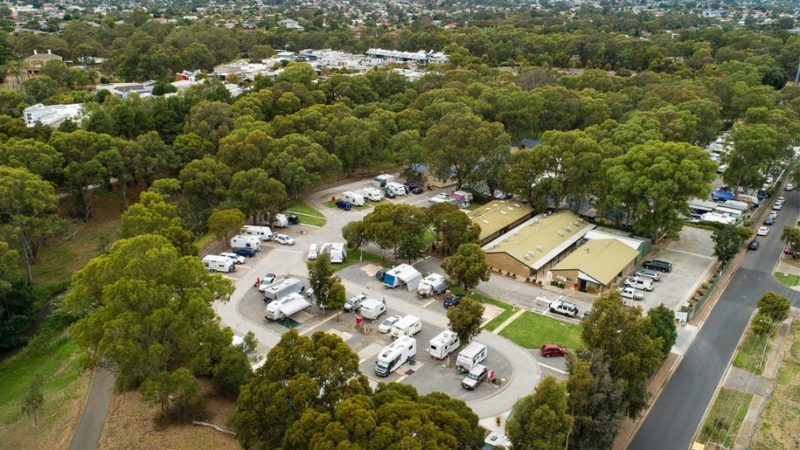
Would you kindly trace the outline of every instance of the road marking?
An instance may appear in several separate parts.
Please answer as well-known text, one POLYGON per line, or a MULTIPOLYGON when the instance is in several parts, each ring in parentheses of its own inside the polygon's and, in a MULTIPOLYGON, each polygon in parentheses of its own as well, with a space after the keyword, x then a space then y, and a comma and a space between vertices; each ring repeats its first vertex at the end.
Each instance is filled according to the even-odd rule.
POLYGON ((302 332, 299 334, 304 335, 314 330, 320 326, 337 317, 337 315, 335 314, 321 321, 302 332))
POLYGON ((283 248, 276 248, 275 247, 274 252, 282 252, 296 254, 303 254, 304 252, 297 250, 291 250, 283 248))
POLYGON ((539 365, 543 367, 562 374, 567 375, 568 375, 568 372, 549 365, 537 361, 539 365))
POLYGON ((433 303, 437 301, 438 300, 434 298, 434 299, 431 300, 424 304, 423 307, 427 307, 433 303))
POLYGON ((700 254, 682 250, 674 249, 667 249, 665 250, 670 251, 682 254, 710 260, 716 260, 716 258, 705 255, 700 254))

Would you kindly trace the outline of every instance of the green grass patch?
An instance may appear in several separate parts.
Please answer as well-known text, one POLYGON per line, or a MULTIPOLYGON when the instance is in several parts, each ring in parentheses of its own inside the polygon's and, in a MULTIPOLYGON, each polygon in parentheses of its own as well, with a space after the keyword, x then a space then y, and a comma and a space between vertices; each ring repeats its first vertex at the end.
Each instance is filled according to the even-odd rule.
POLYGON ((309 225, 321 227, 326 224, 326 219, 320 212, 303 201, 298 199, 294 199, 289 201, 287 212, 296 214, 301 222, 309 225))
POLYGON ((766 361, 766 355, 772 344, 772 337, 775 335, 763 336, 759 336, 752 332, 752 328, 749 328, 742 344, 737 351, 735 358, 733 362, 733 366, 749 371, 757 375, 761 375, 763 371, 766 361))
POLYGON ((788 287, 792 287, 800 285, 800 276, 791 274, 785 274, 781 272, 775 272, 774 275, 777 280, 782 284, 788 287))
POLYGON ((209 245, 216 240, 215 236, 209 232, 198 237, 195 241, 195 243, 202 253, 203 249, 209 245))
POLYGON ((435 240, 435 234, 431 231, 425 231, 423 236, 424 248, 428 249, 431 248, 431 247, 435 240))
POLYGON ((22 402, 27 394, 32 380, 35 374, 40 373, 44 378, 43 392, 46 399, 51 392, 62 390, 76 380, 80 372, 80 364, 75 356, 78 350, 78 344, 65 333, 51 339, 48 344, 35 353, 29 354, 21 354, 0 365, 0 424, 6 425, 15 421, 22 417, 20 410, 22 402))
MULTIPOLYGON (((380 255, 367 251, 361 251, 357 249, 353 250, 347 249, 348 256, 342 264, 335 264, 334 266, 337 271, 345 268, 362 261, 381 264, 382 259, 380 255)), ((394 261, 390 258, 387 257, 382 260, 385 265, 394 265, 394 261)))
MULTIPOLYGON (((514 314, 515 310, 513 306, 509 304, 483 294, 477 292, 473 292, 466 295, 470 298, 477 301, 494 305, 502 309, 502 313, 490 321, 484 328, 490 331, 493 331, 510 317, 514 314)), ((465 295, 464 290, 460 287, 454 286, 450 288, 453 293, 460 295, 465 295)))
POLYGON ((535 313, 527 311, 499 333, 503 336, 523 347, 533 349, 538 348, 547 343, 555 343, 573 349, 579 349, 584 347, 581 337, 581 326, 567 323, 535 313))
POLYGON ((749 407, 752 398, 752 394, 747 394, 732 390, 722 388, 719 393, 703 425, 698 441, 703 442, 711 441, 716 443, 723 448, 732 448, 736 436, 740 428, 749 407))

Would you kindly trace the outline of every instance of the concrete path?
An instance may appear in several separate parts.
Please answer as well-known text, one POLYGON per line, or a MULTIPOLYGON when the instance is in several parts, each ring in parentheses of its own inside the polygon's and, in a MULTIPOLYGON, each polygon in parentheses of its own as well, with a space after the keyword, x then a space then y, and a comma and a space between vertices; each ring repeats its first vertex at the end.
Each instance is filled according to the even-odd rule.
POLYGON ((498 334, 526 311, 525 309, 520 309, 516 312, 504 322, 498 326, 495 330, 491 331, 495 334, 498 334))
POLYGON ((756 395, 765 396, 771 388, 768 379, 762 376, 754 374, 746 370, 735 367, 731 367, 723 383, 723 387, 741 392, 750 393, 756 395))
POLYGON ((113 389, 115 382, 115 375, 103 367, 96 367, 83 412, 70 444, 69 450, 93 450, 98 448, 100 438, 108 412, 113 393, 113 389))

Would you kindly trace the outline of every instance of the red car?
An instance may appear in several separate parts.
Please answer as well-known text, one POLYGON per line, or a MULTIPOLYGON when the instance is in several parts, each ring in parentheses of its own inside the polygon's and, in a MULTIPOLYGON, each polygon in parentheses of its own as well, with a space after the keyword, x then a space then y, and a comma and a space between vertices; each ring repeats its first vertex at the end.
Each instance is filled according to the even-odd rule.
POLYGON ((540 355, 544 357, 559 357, 566 356, 568 352, 568 348, 553 344, 544 344, 540 349, 540 355))

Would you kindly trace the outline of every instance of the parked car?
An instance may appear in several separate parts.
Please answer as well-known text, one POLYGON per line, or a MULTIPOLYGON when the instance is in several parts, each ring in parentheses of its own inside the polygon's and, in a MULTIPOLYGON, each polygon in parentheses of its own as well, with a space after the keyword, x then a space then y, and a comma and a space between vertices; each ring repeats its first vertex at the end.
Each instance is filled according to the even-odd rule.
POLYGON ((652 291, 654 288, 654 280, 648 277, 628 277, 623 280, 623 285, 627 287, 631 287, 647 291, 652 291))
POLYGON ((446 193, 440 193, 430 198, 429 201, 432 203, 443 203, 449 201, 449 195, 446 193))
POLYGON ((258 286, 258 290, 262 292, 271 285, 275 283, 277 279, 276 275, 273 273, 268 273, 260 278, 260 282, 258 286))
POLYGON ((366 294, 362 293, 349 298, 345 302, 343 307, 344 311, 349 312, 358 311, 361 305, 367 298, 366 294))
POLYGON ((776 219, 779 217, 779 213, 776 211, 770 211, 767 216, 768 218, 770 217, 774 219, 776 219))
POLYGON ((642 270, 635 271, 634 276, 645 277, 653 279, 655 281, 660 281, 660 274, 657 272, 652 270, 642 269, 642 270))
POLYGON ((235 264, 243 264, 246 260, 247 259, 243 256, 232 252, 222 252, 224 253, 220 253, 220 256, 226 257, 233 260, 235 264))
POLYGON ((318 257, 318 247, 316 243, 312 243, 314 244, 311 244, 308 251, 307 258, 309 260, 316 260, 318 257))
POLYGON ((540 355, 544 357, 562 357, 568 355, 568 348, 560 346, 556 344, 550 344, 544 344, 540 349, 540 355))
POLYGON ((462 387, 467 390, 473 390, 477 388, 480 384, 488 378, 488 368, 481 364, 477 364, 473 369, 469 371, 467 375, 462 381, 462 387))
POLYGON ((789 183, 787 183, 785 187, 785 190, 788 191, 792 191, 794 188, 793 184, 789 183))
POLYGON ((723 174, 728 168, 728 165, 726 164, 723 164, 719 165, 716 172, 719 174, 723 174))
POLYGON ((382 191, 384 193, 384 197, 387 198, 392 199, 396 198, 396 194, 390 190, 385 188, 383 188, 382 191))
POLYGON ((643 268, 663 272, 672 272, 672 264, 668 262, 660 260, 651 260, 643 262, 643 268))
POLYGON ((624 298, 634 300, 644 300, 644 295, 631 287, 619 288, 620 295, 624 298))
POLYGON ((513 198, 513 194, 509 193, 506 193, 502 191, 495 191, 494 198, 498 200, 508 200, 513 198))
POLYGON ((383 334, 389 333, 392 327, 396 322, 400 320, 400 317, 396 315, 393 315, 388 317, 378 326, 377 331, 383 334))
POLYGON ((387 270, 385 269, 381 269, 375 273, 375 278, 381 281, 383 281, 384 276, 387 270))
POLYGON ((773 210, 781 210, 782 208, 782 202, 775 202, 772 207, 773 210))
POLYGON ((748 249, 751 250, 758 250, 760 243, 756 239, 752 239, 754 240, 751 240, 748 246, 748 249))
POLYGON ((348 211, 352 209, 352 203, 349 202, 344 200, 337 200, 335 203, 336 207, 343 210, 348 211))
POLYGON ((757 235, 760 236, 765 236, 768 234, 769 230, 770 229, 762 225, 757 231, 757 235))
POLYGON ((785 245, 783 252, 786 255, 793 255, 793 252, 791 247, 788 243, 787 245, 785 245))
POLYGON ((781 203, 781 204, 785 202, 785 197, 783 196, 779 196, 776 200, 776 201, 781 203))
POLYGON ((443 305, 445 308, 449 308, 449 307, 458 305, 463 297, 458 295, 453 294, 448 296, 443 299, 443 305))
POLYGON ((284 213, 284 214, 287 218, 289 225, 296 225, 300 223, 299 218, 296 214, 288 213, 284 213))
POLYGON ((232 253, 245 257, 251 257, 255 256, 256 252, 255 248, 245 247, 244 247, 233 248, 232 253))
POLYGON ((764 223, 764 225, 769 226, 771 226, 775 224, 775 218, 773 217, 768 216, 765 220, 764 223))
POLYGON ((295 244, 295 240, 287 235, 283 234, 274 234, 273 237, 273 241, 279 244, 283 245, 292 246, 295 244))
POLYGON ((560 314, 565 316, 573 318, 578 316, 579 312, 578 306, 573 303, 561 300, 552 302, 549 306, 549 310, 554 313, 560 314))
POLYGON ((406 188, 406 193, 411 193, 417 195, 421 194, 424 192, 422 188, 412 183, 404 183, 404 187, 406 188))

